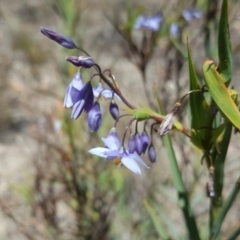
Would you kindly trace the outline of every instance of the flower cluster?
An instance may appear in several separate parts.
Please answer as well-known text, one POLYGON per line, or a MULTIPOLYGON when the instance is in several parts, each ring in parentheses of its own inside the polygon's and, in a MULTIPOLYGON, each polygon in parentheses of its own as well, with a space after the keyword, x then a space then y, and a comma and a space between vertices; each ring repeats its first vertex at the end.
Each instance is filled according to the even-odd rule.
MULTIPOLYGON (((72 109, 71 118, 77 120, 84 111, 87 115, 89 131, 96 132, 101 125, 102 119, 102 114, 100 106, 100 99, 103 98, 110 101, 109 108, 109 113, 115 121, 115 124, 107 137, 102 139, 105 147, 97 147, 90 150, 88 152, 111 161, 116 165, 123 165, 136 174, 141 174, 141 166, 148 169, 149 168, 140 157, 147 152, 149 159, 152 163, 156 161, 156 153, 151 140, 152 139, 152 126, 151 129, 151 139, 149 137, 146 130, 146 123, 144 126, 144 130, 140 135, 138 132, 138 121, 136 117, 132 118, 127 126, 121 141, 118 136, 116 129, 116 126, 120 118, 127 115, 120 115, 119 108, 115 100, 121 101, 127 105, 131 109, 135 109, 124 97, 121 92, 115 79, 110 70, 107 70, 102 72, 100 66, 96 64, 86 51, 78 48, 71 38, 62 36, 51 30, 45 28, 41 28, 41 32, 50 39, 56 42, 62 46, 69 49, 78 49, 85 53, 88 56, 71 56, 66 58, 66 60, 78 68, 77 72, 68 86, 66 92, 63 105, 64 107, 72 109), (95 68, 96 72, 89 81, 85 82, 82 80, 81 69, 95 68), (93 85, 93 79, 96 75, 100 77, 97 84, 93 85), (135 133, 132 133, 132 126, 133 122, 136 122, 135 129, 135 133), (125 140, 129 134, 128 142, 125 147, 125 140), (103 87, 107 84, 108 88, 103 87)), ((146 18, 144 24, 142 21, 142 26, 149 27, 154 31, 158 29, 161 21, 161 15, 157 15, 151 18, 146 18)), ((140 25, 140 19, 138 23, 140 25)))

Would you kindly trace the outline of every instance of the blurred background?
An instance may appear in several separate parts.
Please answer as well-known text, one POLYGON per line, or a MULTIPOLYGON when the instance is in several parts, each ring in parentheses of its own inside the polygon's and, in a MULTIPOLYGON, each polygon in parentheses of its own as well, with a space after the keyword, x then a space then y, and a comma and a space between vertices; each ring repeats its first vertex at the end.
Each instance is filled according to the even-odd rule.
MULTIPOLYGON (((151 166, 150 170, 144 170, 142 176, 135 175, 126 168, 121 168, 89 154, 88 150, 97 146, 102 146, 101 137, 106 137, 114 122, 108 113, 108 102, 103 100, 100 105, 104 114, 103 124, 97 133, 89 133, 85 114, 75 121, 70 119, 71 110, 62 108, 65 91, 77 70, 65 61, 66 57, 82 54, 74 50, 66 50, 48 39, 40 33, 40 27, 45 27, 72 38, 80 46, 89 52, 102 69, 111 69, 125 97, 136 106, 140 103, 157 109, 152 86, 156 86, 166 111, 170 111, 178 99, 188 91, 188 72, 186 43, 188 38, 196 68, 200 77, 202 63, 207 56, 217 59, 217 26, 221 1, 213 1, 201 0, 197 1, 171 0, 132 1, 60 0, 22 0, 16 1, 0 0, 0 169, 0 239, 33 239, 40 240, 45 239, 136 240, 146 239, 151 240, 159 239, 154 222, 150 215, 151 210, 156 213, 158 221, 162 222, 172 239, 187 239, 182 214, 178 206, 176 191, 173 186, 167 157, 162 140, 156 135, 154 136, 157 161, 153 165, 144 157, 146 163, 151 166), (148 61, 144 73, 136 63, 137 55, 133 56, 129 42, 122 33, 127 24, 127 15, 136 8, 141 13, 151 16, 159 12, 163 14, 164 20, 151 57, 148 61), (203 17, 183 24, 182 15, 183 10, 194 8, 201 12, 203 17), (176 36, 171 36, 170 27, 173 22, 180 23, 180 29, 176 36)), ((209 200, 206 196, 205 186, 208 179, 208 172, 206 166, 201 164, 201 152, 193 146, 184 136, 173 132, 172 136, 175 150, 186 186, 189 192, 191 204, 195 214, 202 238, 207 240, 208 232, 208 218, 209 200)), ((239 1, 229 0, 230 32, 232 41, 234 65, 233 74, 233 86, 239 93, 240 59, 240 30, 239 1)), ((234 135, 229 149, 225 176, 224 198, 228 195, 240 173, 239 135, 234 135)), ((223 226, 222 239, 240 223, 240 198, 238 197, 223 226)), ((140 48, 143 31, 132 30, 132 41, 140 48)), ((178 119, 188 128, 187 105, 179 114, 178 119)), ((122 137, 127 121, 123 119, 118 125, 118 133, 122 137)), ((91 70, 82 72, 84 80, 88 80, 95 71, 91 70)), ((124 108, 124 104, 119 103, 120 108, 124 108)))

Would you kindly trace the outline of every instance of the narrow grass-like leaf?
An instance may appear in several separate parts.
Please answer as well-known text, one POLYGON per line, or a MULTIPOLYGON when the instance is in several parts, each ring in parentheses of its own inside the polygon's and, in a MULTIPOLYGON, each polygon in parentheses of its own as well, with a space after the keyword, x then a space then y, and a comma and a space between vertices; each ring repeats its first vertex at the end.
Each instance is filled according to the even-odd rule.
POLYGON ((211 233, 211 238, 212 240, 216 240, 218 236, 223 222, 228 212, 228 211, 232 206, 240 190, 240 177, 239 177, 230 195, 224 204, 219 214, 219 215, 214 224, 211 233))
MULTIPOLYGON (((200 238, 195 219, 189 202, 188 195, 181 174, 176 158, 174 150, 172 144, 170 136, 168 134, 163 137, 163 139, 164 143, 167 150, 168 158, 170 165, 171 172, 173 181, 173 183, 178 194, 178 200, 179 206, 181 209, 184 217, 187 230, 188 231, 189 239, 200 240, 200 238)), ((157 93, 156 88, 154 92, 157 100, 158 106, 158 107, 160 114, 163 114, 163 110, 162 106, 161 101, 158 94, 157 93)))
POLYGON ((224 82, 220 75, 217 71, 212 60, 206 60, 203 65, 203 71, 206 85, 207 85, 209 93, 215 102, 218 107, 226 118, 238 129, 240 129, 240 115, 239 111, 230 94, 224 83, 224 82))
POLYGON ((167 234, 164 228, 160 223, 155 211, 154 210, 150 205, 147 200, 144 200, 143 203, 149 215, 150 216, 154 226, 158 234, 160 239, 165 240, 170 240, 170 239, 167 234))
POLYGON ((236 240, 237 238, 240 234, 240 227, 239 227, 226 239, 229 240, 236 240))
MULTIPOLYGON (((203 94, 202 92, 194 92, 196 93, 191 93, 189 97, 189 115, 192 133, 191 136, 191 141, 198 147, 204 150, 204 148, 203 143, 209 140, 209 136, 205 136, 210 134, 208 129, 211 128, 211 121, 208 125, 209 119, 209 112, 208 107, 203 94)), ((192 59, 190 50, 189 45, 187 45, 188 51, 189 76, 190 80, 190 91, 195 90, 200 90, 199 83, 194 66, 192 59)), ((208 145, 210 144, 205 144, 208 145)))
POLYGON ((221 211, 223 199, 222 201, 222 192, 224 181, 224 166, 228 148, 229 146, 231 136, 232 132, 232 124, 229 122, 223 125, 224 129, 223 135, 221 141, 222 142, 218 142, 217 145, 214 150, 216 152, 216 156, 214 159, 214 187, 215 195, 213 199, 211 200, 210 219, 210 227, 212 228, 213 225, 215 221, 219 215, 220 210, 221 211))
POLYGON ((220 74, 226 85, 227 86, 229 85, 231 80, 232 66, 232 55, 230 38, 228 22, 228 0, 223 0, 221 10, 220 21, 219 21, 218 42, 218 46, 219 62, 218 71, 220 74))

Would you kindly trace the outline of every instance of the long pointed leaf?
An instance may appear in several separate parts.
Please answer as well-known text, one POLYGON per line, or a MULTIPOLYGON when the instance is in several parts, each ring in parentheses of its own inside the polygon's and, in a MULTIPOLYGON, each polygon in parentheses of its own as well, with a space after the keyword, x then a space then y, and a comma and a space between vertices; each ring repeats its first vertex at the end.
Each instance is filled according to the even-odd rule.
POLYGON ((218 71, 223 79, 227 87, 229 85, 231 80, 232 66, 232 55, 230 38, 228 22, 228 0, 223 0, 222 4, 220 20, 219 24, 218 41, 218 46, 219 62, 218 71))
POLYGON ((223 80, 220 75, 217 71, 212 60, 206 60, 203 65, 203 71, 206 85, 207 85, 209 93, 215 102, 218 107, 224 115, 236 128, 240 129, 240 114, 238 109, 236 105, 230 95, 228 90, 225 85, 223 80))

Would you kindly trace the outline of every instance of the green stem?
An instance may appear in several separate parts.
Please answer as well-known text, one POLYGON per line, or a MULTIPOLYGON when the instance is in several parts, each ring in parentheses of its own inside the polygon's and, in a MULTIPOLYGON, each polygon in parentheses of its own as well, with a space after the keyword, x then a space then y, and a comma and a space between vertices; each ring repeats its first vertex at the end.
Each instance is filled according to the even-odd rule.
POLYGON ((167 149, 169 162, 170 162, 170 166, 174 185, 178 193, 178 202, 184 216, 185 222, 186 223, 189 235, 189 239, 200 240, 200 238, 196 223, 195 218, 191 209, 190 204, 188 198, 188 194, 185 188, 178 165, 173 148, 169 135, 165 135, 163 139, 165 145, 167 149))

